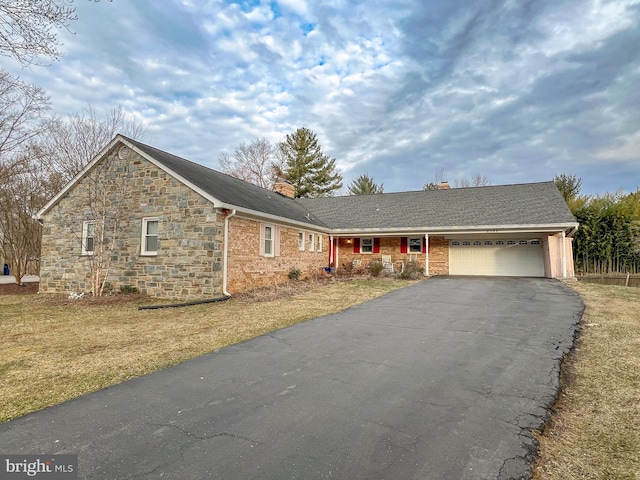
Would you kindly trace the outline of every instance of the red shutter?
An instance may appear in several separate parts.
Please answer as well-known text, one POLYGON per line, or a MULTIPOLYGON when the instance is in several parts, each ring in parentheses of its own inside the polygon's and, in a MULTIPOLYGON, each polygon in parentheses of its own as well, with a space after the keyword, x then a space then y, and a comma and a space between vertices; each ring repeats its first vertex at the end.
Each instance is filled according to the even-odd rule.
POLYGON ((402 253, 406 254, 408 250, 408 238, 406 237, 401 237, 401 240, 400 253, 402 253))
POLYGON ((373 253, 380 253, 380 238, 374 238, 373 243, 373 253))
POLYGON ((353 243, 353 253, 360 253, 360 238, 354 238, 353 243))
POLYGON ((427 244, 426 239, 423 239, 422 242, 422 254, 427 253, 427 244))

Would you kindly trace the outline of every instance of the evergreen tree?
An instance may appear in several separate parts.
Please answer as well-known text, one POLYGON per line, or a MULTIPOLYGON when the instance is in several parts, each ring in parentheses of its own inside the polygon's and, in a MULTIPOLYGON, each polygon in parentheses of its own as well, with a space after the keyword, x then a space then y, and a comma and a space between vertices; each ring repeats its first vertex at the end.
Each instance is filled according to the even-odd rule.
POLYGON ((295 187, 295 197, 312 197, 331 196, 342 187, 342 177, 336 170, 335 164, 336 160, 331 158, 323 153, 316 136, 310 129, 300 128, 293 133, 287 135, 285 141, 278 143, 284 167, 279 170, 280 176, 286 180, 295 187))
POLYGON ((574 175, 569 175, 563 173, 555 176, 554 181, 561 193, 566 202, 569 203, 574 200, 578 197, 580 192, 582 180, 574 175))
POLYGON ((352 181, 348 188, 348 193, 351 195, 359 195, 376 194, 383 193, 383 184, 377 185, 373 180, 373 179, 366 174, 362 174, 352 181))

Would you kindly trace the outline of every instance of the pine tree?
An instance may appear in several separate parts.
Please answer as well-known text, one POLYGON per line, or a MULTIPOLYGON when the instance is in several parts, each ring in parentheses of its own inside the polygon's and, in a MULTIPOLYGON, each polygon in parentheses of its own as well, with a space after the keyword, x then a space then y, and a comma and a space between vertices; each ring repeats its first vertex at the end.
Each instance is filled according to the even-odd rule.
POLYGON ((336 170, 335 164, 336 160, 331 158, 323 153, 316 136, 311 130, 304 128, 299 128, 294 133, 287 135, 285 140, 278 144, 281 153, 284 166, 279 172, 282 177, 295 187, 295 197, 314 197, 331 196, 342 187, 342 177, 336 170))
POLYGON ((373 179, 366 174, 362 174, 352 181, 348 188, 348 193, 351 195, 359 195, 376 194, 383 193, 383 184, 377 185, 373 180, 373 179))

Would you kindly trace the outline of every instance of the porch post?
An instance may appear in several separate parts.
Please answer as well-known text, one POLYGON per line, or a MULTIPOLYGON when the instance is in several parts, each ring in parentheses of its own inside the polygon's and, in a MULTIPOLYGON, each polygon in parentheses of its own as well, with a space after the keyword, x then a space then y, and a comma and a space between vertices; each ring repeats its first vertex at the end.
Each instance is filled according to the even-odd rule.
POLYGON ((425 235, 425 276, 429 276, 429 236, 427 232, 425 235))
POLYGON ((333 256, 334 256, 334 252, 333 235, 330 235, 329 238, 329 258, 328 265, 330 266, 333 261, 334 261, 333 256))

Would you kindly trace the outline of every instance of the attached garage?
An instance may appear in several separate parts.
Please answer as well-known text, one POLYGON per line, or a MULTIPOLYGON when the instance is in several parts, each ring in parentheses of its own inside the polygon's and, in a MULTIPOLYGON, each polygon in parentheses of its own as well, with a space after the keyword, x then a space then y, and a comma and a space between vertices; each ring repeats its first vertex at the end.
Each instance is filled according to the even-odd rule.
POLYGON ((449 274, 454 275, 518 276, 533 277, 545 277, 544 256, 540 239, 529 240, 525 239, 478 239, 476 240, 449 240, 449 274))

